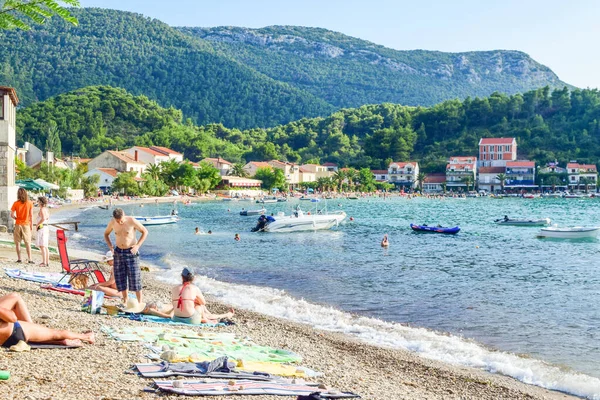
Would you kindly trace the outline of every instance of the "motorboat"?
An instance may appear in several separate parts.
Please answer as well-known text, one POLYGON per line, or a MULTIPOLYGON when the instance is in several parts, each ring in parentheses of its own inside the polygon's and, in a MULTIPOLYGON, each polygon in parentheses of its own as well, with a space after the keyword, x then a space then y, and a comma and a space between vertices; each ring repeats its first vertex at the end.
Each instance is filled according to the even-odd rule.
POLYGON ((254 210, 244 210, 240 211, 240 215, 243 216, 263 215, 266 213, 266 209, 264 208, 260 209, 254 210))
POLYGON ((592 238, 597 237, 600 232, 600 227, 568 227, 560 228, 555 226, 553 227, 541 228, 541 229, 537 236, 540 237, 552 238, 571 239, 588 238, 592 238))
POLYGON ((179 217, 176 215, 167 215, 163 216, 153 216, 151 217, 137 216, 132 217, 145 226, 158 225, 170 224, 175 223, 179 221, 179 217))
POLYGON ((460 228, 459 226, 451 227, 434 226, 422 225, 417 225, 411 223, 410 226, 413 231, 417 232, 434 233, 451 234, 455 234, 459 232, 460 228))
POLYGON ((285 197, 278 197, 277 200, 277 202, 286 202, 289 200, 285 197))
POLYGON ((313 198, 304 196, 303 196, 299 198, 299 200, 304 201, 309 201, 313 200, 313 198))
MULTIPOLYGON (((251 231, 256 232, 263 232, 280 233, 321 230, 325 229, 329 229, 340 224, 346 217, 346 213, 342 211, 338 211, 331 213, 321 210, 315 209, 314 212, 303 212, 297 205, 295 212, 287 216, 282 213, 278 213, 277 217, 269 216, 261 216, 256 227, 251 231)), ((318 202, 318 199, 314 199, 313 202, 318 202)))
POLYGON ((545 226, 550 225, 551 221, 549 218, 537 219, 504 219, 500 219, 493 221, 498 225, 521 226, 545 226))
POLYGON ((347 199, 352 200, 357 200, 360 198, 356 196, 348 196, 347 199))
POLYGON ((584 196, 579 194, 569 193, 570 192, 565 192, 565 195, 564 193, 563 198, 569 198, 567 199, 578 198, 583 198, 584 196))
POLYGON ((239 201, 239 198, 233 197, 229 198, 223 198, 222 201, 239 201))
POLYGON ((256 200, 256 203, 260 203, 264 204, 269 203, 275 203, 277 202, 277 198, 275 197, 263 197, 260 199, 256 200))

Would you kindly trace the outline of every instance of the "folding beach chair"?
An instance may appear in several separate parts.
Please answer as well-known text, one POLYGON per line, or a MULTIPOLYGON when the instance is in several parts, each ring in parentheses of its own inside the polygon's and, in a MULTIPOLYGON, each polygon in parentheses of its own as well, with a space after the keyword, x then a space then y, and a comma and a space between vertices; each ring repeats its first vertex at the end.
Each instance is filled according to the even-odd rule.
POLYGON ((57 232, 57 242, 63 273, 66 275, 58 282, 60 283, 66 277, 70 275, 74 278, 80 275, 85 275, 89 277, 94 281, 98 283, 106 281, 100 269, 98 261, 86 259, 76 259, 70 260, 67 251, 67 238, 64 230, 60 229, 57 232))

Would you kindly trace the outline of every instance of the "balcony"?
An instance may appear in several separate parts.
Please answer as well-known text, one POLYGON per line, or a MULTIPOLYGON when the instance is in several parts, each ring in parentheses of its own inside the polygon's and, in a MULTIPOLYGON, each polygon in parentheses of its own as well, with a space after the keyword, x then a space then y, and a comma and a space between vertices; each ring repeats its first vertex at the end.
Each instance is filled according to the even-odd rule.
POLYGON ((523 180, 515 179, 508 179, 506 180, 505 181, 505 186, 534 186, 536 185, 533 179, 529 180, 530 179, 521 179, 523 180))

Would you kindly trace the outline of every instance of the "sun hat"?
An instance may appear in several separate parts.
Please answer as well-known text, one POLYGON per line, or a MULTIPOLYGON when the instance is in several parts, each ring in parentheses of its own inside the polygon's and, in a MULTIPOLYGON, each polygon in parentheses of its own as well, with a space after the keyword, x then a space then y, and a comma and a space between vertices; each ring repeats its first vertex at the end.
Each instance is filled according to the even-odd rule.
POLYGON ((137 299, 135 298, 128 298, 127 302, 126 307, 123 311, 123 312, 128 313, 141 313, 146 307, 146 303, 139 303, 137 299))
POLYGON ((110 261, 114 259, 113 252, 109 250, 105 255, 105 256, 102 257, 102 261, 105 262, 110 261))

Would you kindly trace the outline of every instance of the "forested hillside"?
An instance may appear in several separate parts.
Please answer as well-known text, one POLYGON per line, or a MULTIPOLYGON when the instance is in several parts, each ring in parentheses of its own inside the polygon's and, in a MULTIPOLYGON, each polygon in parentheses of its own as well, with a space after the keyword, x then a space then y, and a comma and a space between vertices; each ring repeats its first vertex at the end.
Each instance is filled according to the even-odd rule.
POLYGON ((447 157, 454 155, 477 155, 479 138, 484 137, 517 137, 520 159, 531 159, 541 163, 557 160, 563 163, 570 160, 598 164, 600 159, 600 93, 596 90, 540 89, 510 96, 496 93, 486 98, 447 101, 431 107, 410 107, 392 104, 370 105, 338 111, 325 118, 303 119, 268 129, 239 130, 226 128, 219 123, 196 127, 189 122, 182 123, 181 111, 163 108, 143 96, 134 96, 121 89, 106 87, 91 87, 68 93, 20 110, 18 114, 18 141, 29 140, 45 149, 50 123, 55 120, 63 153, 95 156, 104 150, 136 144, 167 146, 184 153, 193 162, 205 157, 222 157, 234 162, 257 160, 280 159, 295 162, 336 162, 343 166, 382 168, 392 159, 397 161, 418 159, 426 171, 443 170, 447 157))
POLYGON ((217 121, 232 127, 272 126, 308 116, 327 115, 335 108, 309 93, 272 79, 227 57, 216 54, 210 43, 185 35, 161 22, 128 12, 100 9, 72 10, 79 21, 79 26, 73 26, 59 19, 52 19, 46 25, 35 26, 29 31, 0 31, 0 84, 16 87, 24 106, 72 90, 91 85, 108 85, 122 87, 135 94, 142 94, 167 107, 173 106, 181 110, 186 118, 192 118, 198 125, 217 121))
POLYGON ((418 50, 398 51, 366 41, 323 29, 293 26, 271 26, 260 29, 251 29, 235 27, 200 28, 178 28, 183 32, 208 41, 225 54, 275 79, 305 90, 338 107, 357 107, 362 105, 389 102, 407 105, 432 105, 448 99, 488 96, 495 91, 512 94, 546 86, 562 88, 565 84, 548 68, 538 63, 522 52, 501 50, 457 53, 418 50))

